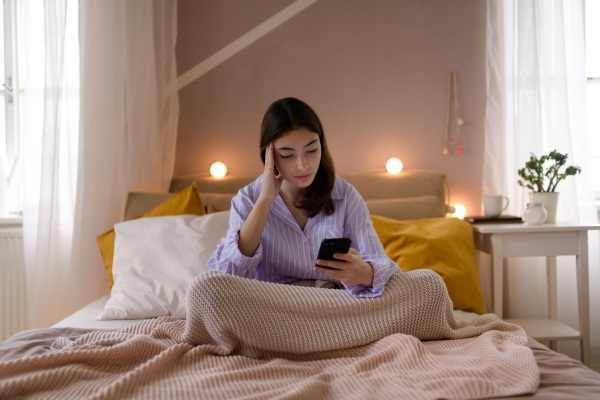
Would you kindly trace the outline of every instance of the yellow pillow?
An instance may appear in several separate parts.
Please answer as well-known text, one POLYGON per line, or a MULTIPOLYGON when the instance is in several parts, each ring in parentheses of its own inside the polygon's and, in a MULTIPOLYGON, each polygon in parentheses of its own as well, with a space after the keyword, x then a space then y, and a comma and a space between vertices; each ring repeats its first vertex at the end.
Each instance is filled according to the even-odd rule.
MULTIPOLYGON (((204 215, 206 212, 200 197, 196 185, 194 181, 188 188, 172 196, 154 208, 132 219, 163 216, 189 214, 200 215, 204 215)), ((109 289, 112 289, 114 282, 112 272, 112 268, 114 252, 115 231, 113 229, 98 236, 97 241, 105 266, 108 277, 109 289)))
POLYGON ((427 268, 435 271, 443 278, 455 309, 470 311, 480 314, 485 314, 486 310, 473 239, 472 226, 465 221, 455 218, 439 218, 416 220, 405 220, 401 221, 381 216, 371 215, 375 229, 383 245, 387 255, 399 265, 402 271, 408 271, 422 268, 427 268))

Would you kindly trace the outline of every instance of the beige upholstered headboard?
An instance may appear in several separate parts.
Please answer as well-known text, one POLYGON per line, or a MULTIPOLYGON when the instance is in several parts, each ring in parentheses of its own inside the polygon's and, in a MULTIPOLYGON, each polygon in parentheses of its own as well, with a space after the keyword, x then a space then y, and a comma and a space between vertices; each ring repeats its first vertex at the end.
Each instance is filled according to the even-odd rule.
MULTIPOLYGON (((444 217, 446 213, 446 192, 445 175, 437 172, 422 170, 406 170, 397 175, 392 175, 384 172, 341 175, 344 179, 354 186, 363 197, 371 214, 381 215, 396 219, 414 219, 444 217)), ((200 197, 205 205, 211 204, 218 209, 229 209, 231 199, 237 192, 241 188, 256 178, 235 178, 227 177, 220 179, 208 177, 173 178, 170 189, 170 193, 130 193, 127 201, 124 218, 126 220, 141 214, 165 200, 171 195, 184 189, 196 181, 200 197)))

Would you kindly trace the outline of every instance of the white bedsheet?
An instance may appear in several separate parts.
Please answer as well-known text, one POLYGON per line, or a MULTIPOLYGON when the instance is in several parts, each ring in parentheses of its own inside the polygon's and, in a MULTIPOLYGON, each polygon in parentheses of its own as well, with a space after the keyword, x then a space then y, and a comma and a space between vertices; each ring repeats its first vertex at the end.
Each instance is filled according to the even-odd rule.
POLYGON ((95 329, 119 329, 143 320, 138 319, 134 320, 98 320, 96 319, 104 309, 104 307, 110 296, 106 295, 96 300, 79 310, 52 326, 53 327, 71 327, 95 329))
MULTIPOLYGON (((119 329, 135 323, 141 321, 141 319, 125 320, 97 320, 97 318, 104 309, 104 307, 109 298, 109 294, 96 300, 54 325, 52 327, 70 327, 94 329, 119 329)), ((477 314, 460 310, 455 310, 454 312, 457 317, 467 321, 472 320, 477 314)))

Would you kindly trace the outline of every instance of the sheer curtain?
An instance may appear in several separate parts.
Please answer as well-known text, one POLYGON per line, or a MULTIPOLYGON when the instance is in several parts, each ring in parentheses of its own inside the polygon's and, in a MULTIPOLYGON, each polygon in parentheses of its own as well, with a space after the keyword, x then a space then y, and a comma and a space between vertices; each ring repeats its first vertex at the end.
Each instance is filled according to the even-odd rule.
POLYGON ((24 164, 28 166, 25 177, 24 226, 27 280, 27 302, 29 328, 48 326, 82 306, 108 292, 107 278, 95 238, 120 220, 128 191, 166 191, 172 174, 178 114, 175 61, 176 1, 118 0, 46 0, 43 8, 23 1, 21 21, 32 33, 35 27, 45 27, 45 53, 39 34, 23 34, 31 53, 41 49, 46 59, 32 64, 22 59, 24 68, 31 70, 28 81, 23 83, 22 127, 24 131, 24 164), (44 116, 41 122, 35 115, 44 116))
POLYGON ((69 261, 73 230, 73 215, 77 174, 79 107, 78 90, 77 3, 61 0, 46 0, 43 7, 32 2, 19 2, 20 50, 19 58, 22 93, 19 104, 22 140, 24 191, 23 198, 25 262, 26 267, 28 328, 46 326, 60 318, 66 309, 65 287, 70 281, 69 261))
POLYGON ((177 6, 176 1, 146 0, 80 0, 81 104, 79 174, 77 192, 75 232, 72 259, 72 271, 78 283, 70 287, 70 306, 74 310, 108 291, 107 278, 96 243, 96 236, 110 229, 121 218, 128 191, 166 191, 173 172, 179 104, 177 95, 175 53, 177 6))
MULTIPOLYGON (((560 193, 557 220, 577 220, 596 223, 597 218, 591 181, 590 141, 586 128, 586 86, 583 13, 583 0, 488 0, 487 25, 486 81, 488 97, 485 120, 485 138, 483 182, 483 193, 505 193, 511 200, 509 213, 520 216, 528 200, 526 191, 517 184, 517 170, 523 167, 531 152, 537 155, 546 154, 555 149, 570 156, 568 162, 582 167, 584 173, 561 182, 558 188, 560 193)), ((574 270, 559 267, 559 294, 566 294, 564 301, 559 298, 559 318, 576 326, 576 298, 574 284, 574 270)), ((592 232, 590 240, 590 278, 593 288, 598 286, 598 235, 592 232)), ((591 302, 593 349, 597 358, 600 345, 598 341, 598 298, 593 291, 591 302)), ((543 274, 526 277, 526 269, 510 269, 509 285, 518 285, 520 281, 546 282, 543 274)), ((517 297, 516 292, 511 291, 511 303, 508 307, 515 315, 540 300, 534 298, 517 297)))

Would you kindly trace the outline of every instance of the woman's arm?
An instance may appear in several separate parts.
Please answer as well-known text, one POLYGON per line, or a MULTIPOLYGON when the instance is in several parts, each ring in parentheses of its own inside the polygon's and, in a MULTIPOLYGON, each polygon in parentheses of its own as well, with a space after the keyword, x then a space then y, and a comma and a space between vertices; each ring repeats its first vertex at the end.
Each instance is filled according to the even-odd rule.
POLYGON ((251 211, 239 232, 239 237, 238 246, 241 253, 248 257, 252 257, 258 248, 263 231, 273 202, 279 193, 283 177, 279 176, 275 176, 274 167, 274 145, 272 142, 265 153, 265 168, 259 196, 251 211))
POLYGON ((215 251, 212 255, 208 262, 208 269, 218 271, 223 273, 245 277, 251 279, 255 277, 256 271, 262 260, 262 254, 260 246, 251 257, 247 257, 239 251, 239 232, 242 226, 248 217, 254 206, 252 191, 255 182, 239 191, 237 195, 232 199, 229 214, 229 225, 226 237, 222 238, 219 242, 215 251))
POLYGON ((267 218, 270 210, 271 204, 265 201, 260 201, 260 198, 258 199, 243 225, 239 231, 238 248, 242 254, 248 257, 252 257, 259 246, 262 233, 266 224, 267 218))
POLYGON ((217 249, 211 257, 207 268, 229 274, 250 278, 254 278, 258 267, 263 259, 262 248, 260 242, 266 223, 272 203, 278 194, 282 179, 274 175, 273 146, 271 145, 265 155, 265 171, 260 184, 260 193, 256 197, 256 182, 243 189, 233 198, 230 211, 228 235, 218 243, 217 249))

